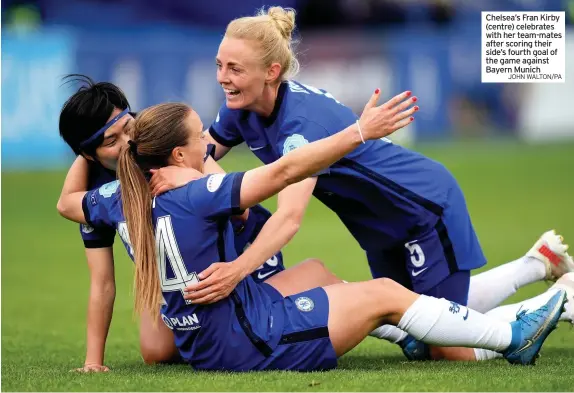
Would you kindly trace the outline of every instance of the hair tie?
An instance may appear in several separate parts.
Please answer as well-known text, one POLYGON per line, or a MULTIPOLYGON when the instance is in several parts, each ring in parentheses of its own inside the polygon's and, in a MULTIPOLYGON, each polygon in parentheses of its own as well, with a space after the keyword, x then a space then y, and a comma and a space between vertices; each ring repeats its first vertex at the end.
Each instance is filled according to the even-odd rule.
POLYGON ((139 155, 138 154, 137 149, 137 144, 133 140, 129 140, 128 142, 131 153, 135 156, 139 155))

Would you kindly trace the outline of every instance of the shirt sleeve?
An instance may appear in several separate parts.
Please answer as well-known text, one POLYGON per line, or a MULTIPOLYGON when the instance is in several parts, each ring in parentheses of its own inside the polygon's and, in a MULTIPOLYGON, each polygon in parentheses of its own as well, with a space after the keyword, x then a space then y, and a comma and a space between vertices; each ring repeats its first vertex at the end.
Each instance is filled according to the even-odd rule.
POLYGON ((215 120, 210 127, 209 132, 213 139, 222 145, 228 147, 233 147, 242 143, 244 140, 237 126, 237 121, 238 111, 228 109, 224 102, 215 120))
MULTIPOLYGON (((300 117, 299 117, 289 121, 283 125, 281 132, 277 140, 276 149, 280 157, 281 157, 298 148, 305 145, 327 137, 330 135, 325 128, 316 122, 300 117)), ((314 176, 318 176, 322 174, 327 174, 331 171, 327 168, 315 174, 314 176)))
POLYGON ((187 198, 194 214, 208 219, 212 219, 239 214, 243 211, 240 208, 240 191, 244 173, 239 171, 239 173, 221 174, 214 174, 188 183, 187 188, 187 198))
POLYGON ((206 153, 204 157, 204 163, 206 162, 209 157, 215 158, 215 154, 216 146, 213 144, 208 144, 207 146, 206 153))
POLYGON ((82 207, 87 224, 94 228, 108 228, 114 229, 115 225, 110 215, 110 212, 114 203, 119 203, 119 182, 117 180, 103 185, 97 189, 87 192, 84 197, 82 203, 82 207))
POLYGON ((80 224, 79 230, 84 244, 84 248, 102 248, 109 247, 113 246, 115 238, 115 231, 113 227, 103 227, 95 228, 88 224, 80 224))

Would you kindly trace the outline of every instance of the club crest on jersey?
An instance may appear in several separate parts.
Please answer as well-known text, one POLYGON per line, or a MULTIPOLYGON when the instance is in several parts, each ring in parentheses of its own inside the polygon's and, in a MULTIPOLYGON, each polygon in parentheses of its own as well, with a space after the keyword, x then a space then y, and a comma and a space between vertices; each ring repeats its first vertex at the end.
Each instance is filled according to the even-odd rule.
POLYGON ((298 134, 293 134, 286 139, 284 143, 283 150, 283 155, 285 155, 290 152, 304 145, 309 143, 302 135, 298 134))
POLYGON ((86 234, 88 234, 94 231, 94 228, 91 226, 87 224, 81 224, 81 231, 86 234))
POLYGON ((103 185, 99 188, 99 192, 104 198, 108 198, 112 196, 115 193, 119 186, 119 180, 116 180, 109 183, 107 183, 103 185))
POLYGON ((225 176, 225 174, 214 174, 209 177, 207 181, 207 187, 208 191, 213 192, 215 192, 221 185, 225 176))
POLYGON ((314 304, 313 300, 307 297, 300 297, 295 300, 296 307, 301 311, 305 312, 309 312, 313 310, 314 308, 314 304))

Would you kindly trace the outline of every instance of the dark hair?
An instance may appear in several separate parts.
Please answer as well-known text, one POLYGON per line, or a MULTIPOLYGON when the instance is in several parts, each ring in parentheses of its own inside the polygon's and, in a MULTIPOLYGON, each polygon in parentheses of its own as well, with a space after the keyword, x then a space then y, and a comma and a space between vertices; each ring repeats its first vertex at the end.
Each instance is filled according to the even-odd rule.
POLYGON ((76 154, 86 153, 90 155, 94 154, 96 145, 90 149, 81 149, 80 144, 92 136, 106 124, 114 109, 124 110, 130 107, 129 103, 125 95, 119 87, 111 83, 105 82, 96 83, 87 76, 79 74, 70 74, 63 78, 64 83, 80 83, 80 88, 65 103, 60 113, 59 126, 60 135, 76 154))
POLYGON ((142 111, 128 126, 128 133, 131 139, 127 147, 123 148, 118 159, 117 174, 121 184, 121 192, 122 208, 127 224, 134 251, 135 270, 135 310, 140 313, 145 310, 149 311, 155 322, 159 314, 161 291, 158 273, 152 219, 152 197, 145 175, 150 168, 165 166, 174 148, 187 145, 189 130, 185 121, 192 111, 189 106, 179 103, 158 104, 142 111))

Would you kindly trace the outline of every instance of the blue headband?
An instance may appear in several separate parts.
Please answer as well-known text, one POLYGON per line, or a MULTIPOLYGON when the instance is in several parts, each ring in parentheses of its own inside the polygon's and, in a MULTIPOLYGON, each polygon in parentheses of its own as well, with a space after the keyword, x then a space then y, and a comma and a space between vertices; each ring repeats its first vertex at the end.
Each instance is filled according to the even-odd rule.
POLYGON ((80 143, 80 149, 84 149, 88 147, 103 137, 104 133, 122 117, 129 113, 129 108, 127 108, 114 117, 88 139, 80 143))

